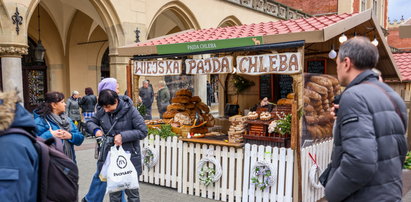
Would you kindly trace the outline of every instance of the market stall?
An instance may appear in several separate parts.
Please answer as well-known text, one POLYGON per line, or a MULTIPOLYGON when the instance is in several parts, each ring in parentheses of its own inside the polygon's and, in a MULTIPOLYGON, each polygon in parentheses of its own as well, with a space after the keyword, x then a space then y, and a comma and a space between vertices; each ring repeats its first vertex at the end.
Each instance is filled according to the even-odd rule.
POLYGON ((129 82, 128 90, 133 98, 137 101, 139 77, 144 76, 185 75, 202 75, 219 74, 221 89, 228 89, 228 82, 233 75, 242 78, 233 81, 259 80, 257 85, 249 90, 252 96, 235 94, 240 110, 240 114, 224 118, 221 111, 226 106, 229 95, 223 90, 219 100, 219 114, 212 114, 203 100, 190 89, 178 89, 161 120, 146 121, 149 128, 158 128, 166 124, 177 137, 168 137, 164 140, 152 135, 142 143, 142 148, 152 151, 143 156, 147 165, 143 173, 142 181, 176 188, 180 192, 219 200, 240 201, 270 199, 270 201, 314 201, 323 196, 323 189, 318 184, 316 177, 322 168, 328 163, 331 150, 333 118, 330 113, 334 97, 342 91, 335 76, 335 62, 331 59, 338 48, 340 34, 353 35, 360 33, 365 36, 376 36, 380 42, 379 49, 381 57, 378 67, 386 77, 399 78, 398 73, 381 30, 376 24, 370 10, 361 14, 322 16, 322 17, 247 25, 227 28, 208 29, 182 33, 121 48, 120 54, 135 55, 130 61, 129 82), (259 106, 251 110, 249 101, 255 104, 265 97, 273 104, 271 108, 259 106), (155 167, 151 162, 159 159, 160 163, 155 167))

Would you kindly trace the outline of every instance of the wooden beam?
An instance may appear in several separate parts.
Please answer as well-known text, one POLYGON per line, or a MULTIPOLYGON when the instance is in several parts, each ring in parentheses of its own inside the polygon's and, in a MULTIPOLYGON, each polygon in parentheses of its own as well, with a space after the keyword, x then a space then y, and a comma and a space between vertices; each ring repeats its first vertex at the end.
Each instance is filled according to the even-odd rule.
POLYGON ((295 41, 304 40, 306 44, 307 43, 315 43, 322 42, 324 41, 323 36, 323 32, 322 30, 319 30, 315 31, 299 32, 293 33, 279 34, 262 36, 263 38, 263 43, 266 44, 277 43, 295 41))
POLYGON ((371 19, 371 9, 364 12, 357 14, 353 15, 353 16, 348 18, 329 26, 324 29, 324 41, 327 41, 335 37, 340 35, 345 32, 371 19))
POLYGON ((132 68, 131 64, 132 66, 131 60, 129 60, 129 63, 126 68, 127 84, 127 96, 131 98, 132 98, 133 93, 132 88, 132 68))

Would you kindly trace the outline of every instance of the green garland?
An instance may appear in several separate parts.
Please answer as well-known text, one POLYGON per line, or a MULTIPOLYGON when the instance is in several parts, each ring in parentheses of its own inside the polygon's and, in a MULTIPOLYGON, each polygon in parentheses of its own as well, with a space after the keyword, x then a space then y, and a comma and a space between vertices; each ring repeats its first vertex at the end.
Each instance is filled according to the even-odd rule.
POLYGON ((252 81, 248 80, 243 77, 238 75, 234 75, 233 78, 233 82, 235 89, 236 87, 237 93, 239 93, 250 87, 255 85, 256 84, 252 81))
POLYGON ((148 134, 159 135, 161 138, 166 139, 168 137, 177 136, 172 130, 172 126, 169 124, 164 124, 159 128, 148 128, 148 134))
POLYGON ((199 178, 200 182, 201 182, 206 186, 207 186, 213 182, 213 179, 216 173, 216 170, 214 168, 205 166, 206 167, 201 168, 201 172, 199 174, 199 178))
POLYGON ((148 168, 150 163, 152 160, 153 162, 154 156, 154 154, 149 150, 147 150, 147 152, 145 156, 144 157, 144 163, 148 168))

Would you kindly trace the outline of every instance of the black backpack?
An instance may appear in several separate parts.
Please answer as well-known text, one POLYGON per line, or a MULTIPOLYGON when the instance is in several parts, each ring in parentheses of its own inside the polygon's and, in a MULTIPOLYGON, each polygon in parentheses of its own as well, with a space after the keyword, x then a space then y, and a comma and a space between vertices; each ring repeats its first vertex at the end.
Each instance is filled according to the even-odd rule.
POLYGON ((57 150, 55 146, 52 144, 56 140, 52 138, 45 140, 30 133, 25 130, 18 128, 10 128, 4 131, 0 131, 0 136, 11 134, 22 134, 29 138, 33 143, 39 155, 40 160, 39 163, 39 178, 38 197, 38 201, 45 202, 73 202, 78 201, 78 167, 74 162, 61 151, 57 150))

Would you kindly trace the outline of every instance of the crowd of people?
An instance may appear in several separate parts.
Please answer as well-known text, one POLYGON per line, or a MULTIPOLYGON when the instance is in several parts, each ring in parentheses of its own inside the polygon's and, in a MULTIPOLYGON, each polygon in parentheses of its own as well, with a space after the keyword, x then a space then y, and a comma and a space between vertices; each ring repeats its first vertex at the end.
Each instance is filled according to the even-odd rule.
MULTIPOLYGON (((333 134, 334 138, 334 146, 329 167, 324 174, 325 198, 330 201, 401 201, 402 189, 402 174, 401 170, 407 150, 405 135, 408 120, 406 107, 401 97, 388 86, 378 80, 378 76, 371 70, 378 62, 378 50, 365 37, 355 37, 342 44, 336 60, 338 78, 341 85, 346 87, 339 100, 338 110, 333 134)), ((5 131, 11 128, 23 129, 45 139, 53 137, 64 146, 64 154, 76 163, 74 147, 82 144, 84 137, 79 131, 76 124, 81 120, 80 107, 86 122, 85 126, 88 133, 98 137, 104 137, 97 161, 97 167, 88 192, 82 201, 103 201, 107 183, 99 179, 99 174, 106 159, 110 146, 121 146, 131 154, 131 161, 140 176, 142 171, 140 146, 139 141, 147 137, 147 129, 143 118, 134 106, 132 100, 124 95, 120 95, 117 81, 113 78, 106 78, 98 84, 98 97, 94 96, 91 88, 85 88, 85 97, 80 97, 78 91, 73 91, 66 104, 64 95, 60 92, 48 92, 43 103, 33 112, 34 117, 19 104, 17 93, 0 93, 0 131, 5 131)), ((39 157, 33 144, 29 139, 17 134, 0 135, 0 149, 1 153, 0 164, 0 197, 6 201, 36 201, 39 164, 39 157)), ((152 119, 151 108, 154 98, 153 86, 146 80, 140 90, 139 96, 147 111, 144 119, 152 119)), ((170 93, 165 82, 160 82, 157 97, 157 104, 161 117, 170 101, 170 93)), ((126 197, 128 201, 139 201, 139 189, 127 189, 110 194, 110 201, 124 201, 126 197)), ((265 98, 260 105, 264 107, 270 105, 265 98)))

